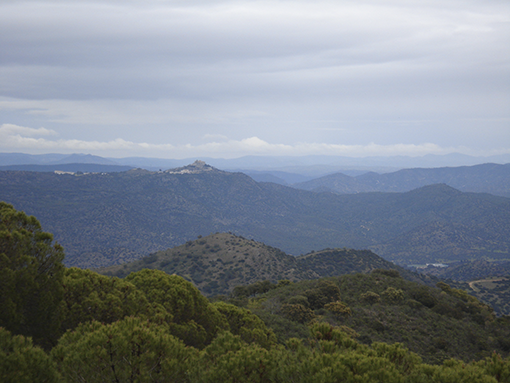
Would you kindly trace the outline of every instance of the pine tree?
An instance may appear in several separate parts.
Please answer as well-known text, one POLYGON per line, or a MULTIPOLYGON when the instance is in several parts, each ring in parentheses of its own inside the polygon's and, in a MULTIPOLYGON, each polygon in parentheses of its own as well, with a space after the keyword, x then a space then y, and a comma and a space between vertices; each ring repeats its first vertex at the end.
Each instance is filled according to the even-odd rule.
POLYGON ((61 246, 53 243, 53 236, 49 233, 43 232, 39 222, 34 216, 27 216, 24 212, 16 211, 12 206, 0 201, 0 325, 13 333, 33 337, 34 342, 47 348, 55 343, 58 332, 63 291, 62 283, 64 272, 64 252, 61 246))

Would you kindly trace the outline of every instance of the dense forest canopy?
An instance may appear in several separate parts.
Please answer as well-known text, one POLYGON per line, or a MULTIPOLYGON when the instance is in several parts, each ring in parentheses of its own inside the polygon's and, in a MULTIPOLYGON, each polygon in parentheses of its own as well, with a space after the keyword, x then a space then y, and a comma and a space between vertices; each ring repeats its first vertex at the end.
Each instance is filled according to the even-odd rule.
MULTIPOLYGON (((231 296, 212 302, 205 298, 195 286, 181 277, 158 270, 141 270, 130 274, 124 279, 100 275, 92 271, 63 267, 63 249, 52 241, 51 235, 42 231, 37 220, 3 202, 0 206, 0 240, 1 274, 0 294, 3 309, 0 318, 0 380, 7 383, 52 382, 329 382, 510 382, 510 361, 503 353, 483 353, 471 361, 453 358, 429 363, 400 343, 364 342, 349 325, 348 318, 356 318, 356 302, 361 301, 374 313, 381 309, 380 302, 391 307, 401 305, 422 310, 439 305, 442 299, 451 304, 457 304, 464 321, 490 327, 497 323, 489 308, 463 292, 443 284, 436 289, 415 285, 414 304, 408 295, 406 284, 395 270, 374 271, 369 276, 376 285, 370 293, 361 288, 370 281, 353 275, 348 278, 358 278, 354 288, 362 295, 345 294, 342 280, 333 279, 294 283, 284 279, 277 283, 261 282, 257 285, 236 288, 231 296), (287 335, 281 331, 287 324, 297 330, 287 335), (41 325, 50 331, 41 331, 41 325)), ((506 323, 504 318, 497 327, 502 331, 506 323)))
POLYGON ((53 244, 53 235, 42 231, 41 226, 35 217, 29 216, 22 212, 17 211, 10 205, 0 201, 0 324, 17 333, 33 337, 36 341, 46 345, 51 342, 59 325, 60 315, 60 304, 63 296, 64 256, 63 248, 57 244, 53 244))

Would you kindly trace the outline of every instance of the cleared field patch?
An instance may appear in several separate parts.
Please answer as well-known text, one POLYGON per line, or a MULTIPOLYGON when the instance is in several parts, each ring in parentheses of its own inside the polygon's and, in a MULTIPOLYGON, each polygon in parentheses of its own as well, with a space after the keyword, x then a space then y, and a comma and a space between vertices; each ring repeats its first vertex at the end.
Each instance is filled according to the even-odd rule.
POLYGON ((469 282, 469 287, 472 289, 473 293, 476 297, 492 306, 498 315, 510 315, 510 277, 494 277, 492 278, 486 278, 469 282))

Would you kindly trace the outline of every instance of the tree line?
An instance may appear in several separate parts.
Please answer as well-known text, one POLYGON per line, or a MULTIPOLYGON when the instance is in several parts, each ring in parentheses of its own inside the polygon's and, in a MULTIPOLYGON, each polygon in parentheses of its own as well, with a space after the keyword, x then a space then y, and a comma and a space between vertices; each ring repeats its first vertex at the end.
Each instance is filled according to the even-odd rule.
MULTIPOLYGON (((141 270, 122 279, 103 276, 92 271, 63 267, 64 249, 54 242, 51 234, 43 232, 38 221, 4 203, 0 203, 0 340, 0 381, 6 382, 325 382, 510 382, 510 361, 496 354, 476 362, 466 363, 452 358, 439 365, 425 364, 420 357, 399 344, 374 343, 367 345, 357 341, 353 330, 317 320, 302 319, 308 330, 308 336, 302 339, 292 338, 280 341, 262 320, 248 309, 221 301, 210 302, 190 283, 180 277, 157 270, 141 270)), ((324 307, 340 315, 349 315, 348 308, 341 300, 334 286, 324 283, 307 292, 306 297, 313 307, 324 307)), ((289 316, 300 303, 288 303, 289 316)), ((241 296, 247 291, 237 290, 241 296)))

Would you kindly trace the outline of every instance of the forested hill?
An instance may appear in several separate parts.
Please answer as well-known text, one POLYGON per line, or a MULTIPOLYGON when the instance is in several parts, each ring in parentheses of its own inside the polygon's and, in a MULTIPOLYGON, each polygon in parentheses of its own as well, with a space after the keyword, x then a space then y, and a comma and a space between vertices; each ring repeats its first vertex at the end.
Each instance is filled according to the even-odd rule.
MULTIPOLYGON (((394 270, 376 270, 367 274, 350 274, 324 279, 298 282, 285 285, 280 283, 261 289, 258 284, 236 288, 230 298, 230 302, 250 309, 271 326, 278 338, 297 336, 307 330, 304 324, 310 321, 323 321, 356 331, 359 341, 368 344, 377 344, 376 342, 400 343, 422 356, 428 363, 439 363, 452 357, 469 361, 502 349, 507 354, 510 350, 508 317, 494 318, 491 308, 465 292, 441 282, 434 288, 405 280, 394 270)), ((450 382, 446 379, 424 379, 423 382, 450 382)), ((453 382, 473 382, 472 376, 453 382)))
POLYGON ((101 273, 112 276, 123 277, 146 268, 162 270, 169 274, 175 274, 185 277, 207 295, 228 294, 234 287, 266 280, 274 282, 281 280, 299 281, 355 273, 367 273, 376 269, 394 269, 407 279, 420 282, 437 281, 428 276, 413 273, 385 260, 368 250, 338 249, 327 249, 296 257, 288 255, 278 249, 228 233, 215 233, 164 251, 160 251, 136 261, 121 265, 112 266, 97 270, 101 273))
POLYGON ((208 171, 192 171, 188 167, 166 172, 151 172, 138 169, 118 173, 73 175, 14 171, 0 172, 0 199, 14 205, 17 209, 38 217, 45 230, 52 232, 66 250, 66 264, 84 267, 99 267, 131 261, 152 253, 179 245, 198 236, 218 232, 231 232, 281 249, 288 254, 297 255, 320 249, 344 247, 373 250, 386 259, 407 264, 438 262, 485 257, 496 259, 509 259, 510 241, 510 199, 486 194, 463 193, 445 185, 433 185, 405 193, 362 193, 354 195, 340 195, 304 191, 270 183, 258 183, 244 174, 223 172, 203 165, 208 171))
POLYGON ((370 172, 354 177, 339 173, 332 174, 308 181, 292 185, 302 190, 321 191, 328 191, 336 193, 352 193, 381 191, 382 192, 406 192, 426 185, 443 183, 465 192, 483 192, 506 197, 510 197, 510 164, 500 164, 489 163, 471 166, 430 168, 419 168, 405 169, 394 172, 381 174, 370 172))
MULTIPOLYGON (((273 283, 266 281, 235 288, 230 296, 217 297, 213 303, 203 296, 193 284, 176 275, 169 275, 163 271, 146 269, 132 273, 123 279, 100 275, 90 270, 63 267, 64 249, 53 241, 52 234, 43 231, 37 219, 0 202, 0 308, 0 382, 33 382, 61 383, 74 382, 210 382, 271 382, 376 383, 471 382, 483 383, 508 382, 510 375, 509 317, 496 318, 489 307, 463 291, 441 282, 435 288, 407 281, 395 270, 375 270, 369 273, 295 282, 284 280, 273 283)), ((331 255, 338 253, 357 262, 369 257, 369 252, 326 250, 331 255)), ((236 247, 246 243, 231 235, 228 240, 236 247)), ((320 252, 307 257, 311 261, 323 257, 320 252)))

